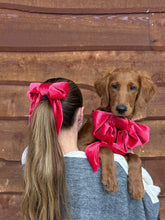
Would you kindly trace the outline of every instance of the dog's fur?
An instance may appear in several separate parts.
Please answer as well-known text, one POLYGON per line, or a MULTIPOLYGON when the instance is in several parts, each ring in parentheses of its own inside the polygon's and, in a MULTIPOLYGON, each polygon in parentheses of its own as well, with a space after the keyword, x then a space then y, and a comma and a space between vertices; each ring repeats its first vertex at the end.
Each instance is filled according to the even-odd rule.
MULTIPOLYGON (((145 108, 146 105, 155 93, 155 86, 150 77, 150 76, 143 72, 134 71, 129 69, 117 69, 112 72, 107 74, 96 81, 94 85, 97 93, 101 99, 101 106, 97 109, 104 111, 111 112, 117 116, 124 116, 130 119, 135 120, 140 119, 142 115, 141 113, 145 108)), ((129 191, 134 199, 141 200, 144 194, 144 189, 142 180, 141 161, 139 157, 136 154, 128 153, 125 157, 127 160, 129 167, 128 173, 129 191)), ((99 157, 102 167, 102 182, 106 190, 110 192, 114 192, 118 190, 116 175, 116 171, 113 152, 110 148, 104 147, 100 149, 99 157)), ((92 136, 93 126, 93 121, 91 116, 87 121, 82 128, 79 133, 79 137, 78 144, 80 150, 85 150, 86 146, 96 141, 96 139, 92 136)))

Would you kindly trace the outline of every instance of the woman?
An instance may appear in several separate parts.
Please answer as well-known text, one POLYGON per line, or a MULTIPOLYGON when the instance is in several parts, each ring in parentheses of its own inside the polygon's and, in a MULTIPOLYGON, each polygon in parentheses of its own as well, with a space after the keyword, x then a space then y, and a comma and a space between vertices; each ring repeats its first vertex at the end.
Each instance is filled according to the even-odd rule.
POLYGON ((115 154, 115 157, 119 189, 115 194, 110 194, 106 191, 101 183, 101 173, 100 166, 97 173, 93 172, 84 152, 78 151, 77 142, 77 136, 83 120, 83 109, 82 96, 80 91, 76 84, 69 80, 61 78, 47 80, 44 84, 37 83, 31 85, 27 96, 31 99, 31 105, 29 119, 30 124, 29 147, 25 149, 22 158, 22 164, 25 165, 25 189, 23 201, 23 212, 25 220, 61 220, 65 219, 86 220, 106 220, 110 219, 117 220, 142 220, 146 219, 150 220, 154 220, 158 219, 159 211, 159 202, 157 196, 160 189, 152 184, 152 180, 147 172, 143 169, 144 184, 146 192, 142 200, 139 201, 132 199, 127 189, 127 180, 128 168, 127 163, 124 158, 120 155, 115 154))

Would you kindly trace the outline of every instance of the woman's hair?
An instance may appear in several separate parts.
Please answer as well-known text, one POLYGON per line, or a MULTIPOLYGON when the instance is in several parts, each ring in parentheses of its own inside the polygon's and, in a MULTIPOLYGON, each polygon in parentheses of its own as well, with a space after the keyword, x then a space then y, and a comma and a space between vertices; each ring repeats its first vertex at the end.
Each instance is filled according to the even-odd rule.
MULTIPOLYGON (((23 211, 24 219, 29 220, 61 220, 70 218, 70 214, 68 206, 67 197, 67 192, 65 176, 65 172, 64 159, 61 147, 58 141, 57 137, 57 133, 55 124, 55 120, 58 120, 54 116, 52 108, 48 99, 44 97, 37 106, 34 111, 31 119, 29 135, 29 144, 25 167, 24 179, 25 181, 25 188, 22 207, 23 211)), ((82 107, 82 95, 77 85, 72 81, 67 79, 61 78, 54 78, 46 81, 43 83, 69 82, 69 92, 66 98, 61 100, 63 115, 63 119, 62 128, 68 128, 72 126, 74 122, 76 113, 79 107, 82 107)))

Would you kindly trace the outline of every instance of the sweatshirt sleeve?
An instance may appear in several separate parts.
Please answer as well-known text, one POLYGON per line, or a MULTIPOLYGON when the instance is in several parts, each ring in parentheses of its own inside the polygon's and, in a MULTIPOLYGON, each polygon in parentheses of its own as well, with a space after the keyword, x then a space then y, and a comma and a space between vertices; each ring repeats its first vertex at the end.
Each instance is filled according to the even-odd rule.
POLYGON ((145 211, 146 219, 157 220, 161 219, 160 218, 159 216, 160 208, 158 196, 161 190, 160 191, 160 187, 154 185, 153 181, 151 177, 147 171, 143 168, 142 167, 142 172, 144 188, 146 192, 142 200, 143 202, 144 209, 145 211))
POLYGON ((28 149, 28 145, 24 150, 22 154, 21 161, 22 166, 24 166, 26 162, 26 158, 28 149))
MULTIPOLYGON (((160 191, 160 187, 154 185, 153 181, 149 173, 143 168, 142 169, 142 173, 143 181, 145 192, 144 196, 141 201, 139 201, 132 199, 130 201, 129 207, 131 219, 135 219, 135 213, 141 213, 141 219, 154 220, 158 220, 159 218, 160 207, 159 204, 159 200, 158 196, 161 190, 160 191)), ((128 176, 128 164, 123 156, 115 154, 114 156, 116 162, 118 162, 123 169, 126 175, 128 176)), ((137 219, 140 219, 139 215, 137 219)))
POLYGON ((161 190, 160 191, 160 187, 154 185, 153 181, 151 177, 147 171, 143 168, 142 167, 142 172, 143 182, 145 190, 150 197, 153 204, 159 202, 158 196, 161 190))

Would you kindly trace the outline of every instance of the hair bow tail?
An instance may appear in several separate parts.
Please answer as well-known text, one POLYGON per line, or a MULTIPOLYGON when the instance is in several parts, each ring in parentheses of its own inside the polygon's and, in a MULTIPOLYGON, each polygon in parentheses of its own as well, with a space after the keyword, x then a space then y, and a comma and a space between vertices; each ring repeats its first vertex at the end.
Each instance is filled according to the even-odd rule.
POLYGON ((90 163, 95 173, 96 172, 97 172, 99 165, 99 156, 100 142, 96 142, 94 143, 93 143, 87 146, 87 148, 85 150, 86 155, 88 159, 88 160, 90 163))
POLYGON ((107 147, 111 148, 112 146, 105 142, 98 142, 100 141, 93 143, 87 146, 85 150, 86 155, 95 173, 96 172, 97 172, 99 165, 99 151, 101 147, 107 147))
POLYGON ((35 108, 39 103, 41 99, 41 94, 40 96, 39 88, 41 84, 42 83, 31 83, 29 89, 27 93, 28 98, 32 101, 31 102, 29 113, 29 122, 30 124, 32 114, 35 108))
POLYGON ((53 112, 55 117, 55 121, 57 133, 57 135, 59 135, 63 120, 63 116, 61 102, 58 100, 53 100, 52 102, 51 100, 52 109, 53 107, 53 112))

